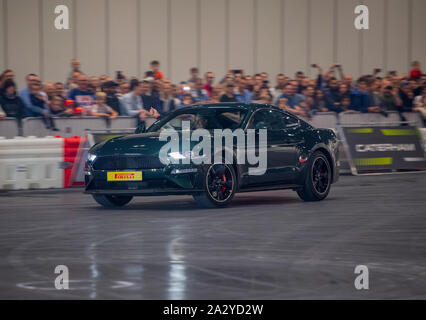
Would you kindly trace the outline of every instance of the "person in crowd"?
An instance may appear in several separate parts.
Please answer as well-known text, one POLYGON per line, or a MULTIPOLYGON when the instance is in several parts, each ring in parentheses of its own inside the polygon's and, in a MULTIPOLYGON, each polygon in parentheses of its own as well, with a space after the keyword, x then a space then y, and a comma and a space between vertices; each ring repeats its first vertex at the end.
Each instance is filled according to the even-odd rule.
POLYGON ((160 97, 161 103, 161 110, 160 114, 163 115, 175 110, 181 105, 181 101, 174 95, 174 89, 172 85, 171 86, 170 81, 165 81, 163 85, 162 90, 160 97))
POLYGON ((354 91, 351 95, 351 109, 362 113, 366 113, 369 111, 370 103, 370 99, 368 91, 368 87, 366 81, 361 79, 358 82, 357 90, 354 91))
POLYGON ((188 82, 193 82, 194 84, 199 77, 199 69, 195 67, 194 67, 190 69, 190 73, 191 77, 189 78, 188 82))
POLYGON ((354 113, 358 112, 352 108, 351 103, 351 98, 348 96, 344 96, 342 99, 341 103, 340 110, 339 112, 354 113))
POLYGON ((15 118, 20 121, 27 116, 26 108, 25 104, 21 98, 17 94, 17 88, 15 82, 11 79, 6 79, 3 84, 3 89, 0 93, 0 105, 3 114, 3 118, 8 117, 15 118))
POLYGON ((71 62, 71 70, 66 80, 67 87, 70 89, 74 89, 72 88, 71 87, 71 79, 76 76, 76 73, 80 74, 81 73, 82 73, 80 69, 81 67, 81 66, 80 62, 76 59, 72 59, 71 62))
POLYGON ((74 89, 78 88, 78 82, 79 76, 82 74, 79 72, 74 72, 69 80, 68 84, 67 82, 66 88, 68 91, 68 93, 72 91, 74 89))
POLYGON ((286 83, 287 83, 286 78, 284 74, 281 73, 276 76, 276 86, 270 89, 271 93, 273 97, 273 101, 277 101, 278 98, 283 94, 283 90, 286 83))
POLYGON ((246 89, 250 91, 251 92, 253 92, 254 84, 254 80, 252 76, 251 75, 247 75, 244 77, 246 84, 246 89))
POLYGON ((420 77, 419 79, 410 79, 409 81, 411 88, 413 92, 414 97, 418 96, 422 94, 422 86, 420 81, 420 77))
POLYGON ((91 76, 89 79, 89 87, 91 87, 93 92, 95 93, 99 91, 101 91, 101 84, 99 78, 95 76, 91 76))
POLYGON ((45 81, 43 85, 43 92, 45 92, 47 96, 49 103, 53 96, 55 96, 56 91, 55 89, 55 85, 50 81, 45 81))
POLYGON ((264 104, 271 105, 272 103, 272 96, 268 93, 264 93, 260 95, 259 103, 264 104))
POLYGON ((414 106, 413 111, 421 113, 423 119, 424 125, 425 127, 426 125, 426 86, 423 86, 422 90, 422 94, 415 97, 414 102, 414 106))
POLYGON ((381 92, 380 94, 381 88, 381 80, 377 79, 372 79, 371 81, 370 79, 370 84, 368 89, 369 101, 369 105, 368 112, 373 113, 383 113, 383 111, 381 108, 381 92))
POLYGON ((49 108, 50 106, 50 114, 56 117, 68 117, 73 115, 73 109, 71 108, 67 108, 64 101, 63 97, 59 96, 53 96, 50 101, 49 108))
POLYGON ((191 94, 186 94, 183 96, 182 103, 179 107, 179 109, 184 107, 192 105, 194 103, 193 98, 191 94))
POLYGON ((412 112, 413 110, 414 94, 408 81, 403 81, 400 86, 399 95, 400 100, 401 98, 402 106, 402 112, 412 112))
POLYGON ((206 103, 220 103, 220 100, 221 96, 218 92, 217 90, 213 90, 212 94, 209 101, 206 103))
POLYGON ((288 105, 297 113, 299 107, 302 102, 305 101, 305 97, 303 95, 296 93, 298 85, 297 81, 291 81, 291 82, 285 85, 284 87, 283 94, 279 97, 282 98, 287 98, 288 100, 288 105))
POLYGON ((46 94, 41 89, 41 81, 37 74, 28 74, 26 77, 27 88, 22 89, 19 94, 25 105, 27 110, 26 112, 29 117, 41 117, 48 118, 49 114, 49 109, 47 105, 48 98, 46 94), (34 104, 31 98, 32 95, 40 98, 41 102, 37 101, 38 105, 34 104))
POLYGON ((4 85, 4 84, 7 80, 11 80, 14 81, 14 72, 10 69, 6 69, 5 72, 4 70, 0 76, 0 94, 3 89, 4 85))
POLYGON ((46 128, 47 129, 55 131, 59 131, 55 126, 50 111, 48 98, 46 94, 40 90, 42 89, 40 78, 39 80, 33 82, 30 87, 29 96, 29 105, 27 105, 27 111, 29 110, 30 115, 34 117, 41 117, 46 128))
POLYGON ((314 102, 311 108, 313 114, 320 112, 326 112, 330 111, 327 106, 327 102, 325 99, 324 92, 321 90, 316 88, 314 98, 314 102))
POLYGON ((286 98, 279 98, 277 104, 279 108, 285 111, 291 112, 292 114, 293 110, 293 109, 289 107, 288 103, 288 99, 286 98))
POLYGON ((310 85, 311 84, 307 84, 307 87, 303 86, 304 88, 301 94, 305 97, 305 101, 300 104, 300 106, 304 109, 306 116, 310 118, 313 114, 314 113, 315 95, 315 87, 310 85))
POLYGON ((116 111, 108 105, 107 104, 107 96, 105 92, 97 92, 96 95, 96 103, 92 108, 91 112, 93 117, 94 116, 100 117, 111 120, 117 118, 118 116, 118 112, 116 111))
POLYGON ((208 94, 207 90, 203 89, 204 86, 201 78, 197 78, 191 91, 191 95, 192 95, 195 102, 203 102, 208 100, 209 98, 209 94, 208 94))
POLYGON ((412 70, 410 72, 410 78, 416 80, 420 78, 423 73, 422 73, 421 69, 421 65, 419 61, 413 61, 411 65, 412 65, 412 70))
POLYGON ((133 79, 130 84, 131 91, 120 98, 120 102, 121 110, 122 114, 125 115, 138 118, 139 122, 144 122, 147 118, 152 116, 157 118, 157 113, 155 109, 152 108, 148 110, 144 108, 142 97, 143 92, 144 88, 143 87, 143 83, 141 83, 137 80, 133 79))
POLYGON ((69 99, 75 101, 76 107, 80 107, 83 111, 82 115, 90 115, 91 111, 89 110, 94 103, 95 97, 93 91, 90 90, 89 87, 87 75, 83 74, 80 74, 77 81, 78 87, 70 91, 69 95, 69 99))
POLYGON ((106 81, 102 86, 103 93, 104 91, 106 95, 106 104, 116 112, 121 116, 120 103, 116 93, 116 89, 118 85, 116 82, 112 81, 106 81))
POLYGON ((236 98, 237 102, 246 103, 251 102, 252 100, 252 93, 247 89, 246 88, 246 81, 244 78, 240 78, 242 79, 239 79, 236 90, 234 93, 236 98))
POLYGON ((226 86, 225 92, 221 97, 220 101, 223 102, 238 102, 236 98, 234 92, 234 88, 235 90, 234 84, 230 83, 229 82, 226 86))
POLYGON ((159 98, 159 96, 153 96, 152 93, 152 85, 149 81, 143 80, 141 83, 141 96, 143 105, 146 110, 156 110, 155 117, 159 117, 159 111, 161 108, 161 102, 159 98))
POLYGON ((102 87, 103 84, 108 81, 112 81, 111 80, 107 75, 104 74, 99 77, 100 86, 102 87))
POLYGON ((209 98, 213 97, 212 96, 214 83, 215 77, 213 72, 206 72, 205 75, 205 83, 203 87, 203 89, 207 91, 209 98))
POLYGON ((325 93, 324 97, 325 99, 327 104, 327 108, 331 111, 335 111, 336 108, 339 108, 342 97, 342 93, 341 95, 340 90, 339 84, 337 79, 333 77, 334 78, 331 78, 328 84, 328 87, 324 89, 325 93))
POLYGON ((64 84, 61 82, 56 82, 54 85, 55 88, 54 93, 55 96, 59 96, 63 98, 65 100, 64 84))
POLYGON ((164 77, 163 73, 160 70, 160 62, 157 60, 152 60, 150 64, 154 79, 158 80, 162 80, 164 77))
POLYGON ((130 87, 131 87, 129 82, 125 82, 119 85, 119 92, 117 93, 117 97, 119 98, 128 93, 131 91, 130 87))
POLYGON ((386 112, 396 112, 400 111, 400 106, 402 103, 398 97, 399 94, 398 90, 394 90, 394 88, 390 85, 385 87, 381 96, 381 102, 380 104, 382 109, 386 112))

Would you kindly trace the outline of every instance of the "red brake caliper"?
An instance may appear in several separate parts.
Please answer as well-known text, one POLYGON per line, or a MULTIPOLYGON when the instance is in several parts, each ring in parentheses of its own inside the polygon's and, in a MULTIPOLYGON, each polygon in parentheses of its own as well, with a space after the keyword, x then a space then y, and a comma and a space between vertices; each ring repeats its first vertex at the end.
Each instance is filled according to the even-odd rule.
MULTIPOLYGON (((223 173, 222 180, 224 182, 228 181, 227 180, 225 174, 226 173, 223 173)), ((222 193, 224 193, 226 189, 226 187, 224 186, 222 186, 222 193)))

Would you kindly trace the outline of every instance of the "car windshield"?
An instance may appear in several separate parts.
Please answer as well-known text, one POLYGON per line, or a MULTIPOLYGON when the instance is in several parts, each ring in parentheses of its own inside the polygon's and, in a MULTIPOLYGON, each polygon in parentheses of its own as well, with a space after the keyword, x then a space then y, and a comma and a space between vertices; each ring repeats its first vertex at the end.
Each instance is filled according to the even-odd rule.
POLYGON ((209 130, 218 129, 229 129, 234 130, 240 127, 247 113, 246 110, 241 109, 219 108, 204 108, 196 108, 185 111, 174 113, 168 116, 154 124, 148 129, 148 132, 157 132, 166 129, 173 129, 178 131, 182 129, 182 122, 186 121, 190 122, 191 130, 200 129, 205 129, 209 130))

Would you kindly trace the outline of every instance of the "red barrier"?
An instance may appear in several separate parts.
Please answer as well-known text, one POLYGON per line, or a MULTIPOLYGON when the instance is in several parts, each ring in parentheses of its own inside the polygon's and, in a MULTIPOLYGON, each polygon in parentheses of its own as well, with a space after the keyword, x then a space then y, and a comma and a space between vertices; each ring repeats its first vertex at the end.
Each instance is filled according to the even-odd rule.
POLYGON ((64 171, 64 188, 66 188, 70 187, 70 179, 72 170, 78 150, 80 143, 80 137, 76 136, 71 138, 64 138, 63 153, 64 163, 66 163, 66 165, 64 171))

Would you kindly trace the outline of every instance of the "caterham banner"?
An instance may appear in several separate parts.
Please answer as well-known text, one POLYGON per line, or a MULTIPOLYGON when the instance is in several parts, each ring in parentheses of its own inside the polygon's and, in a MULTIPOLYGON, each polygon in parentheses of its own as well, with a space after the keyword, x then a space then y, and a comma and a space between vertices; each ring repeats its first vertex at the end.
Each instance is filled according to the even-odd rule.
POLYGON ((351 164, 352 171, 356 170, 356 173, 362 173, 380 171, 409 170, 426 170, 426 163, 425 152, 423 147, 422 136, 419 130, 414 127, 405 126, 403 127, 342 127, 341 131, 345 148, 351 164))

